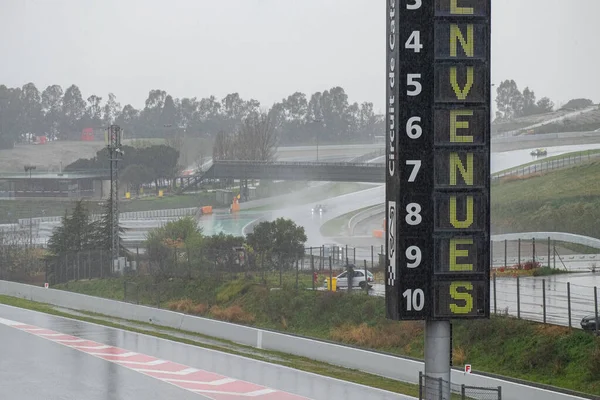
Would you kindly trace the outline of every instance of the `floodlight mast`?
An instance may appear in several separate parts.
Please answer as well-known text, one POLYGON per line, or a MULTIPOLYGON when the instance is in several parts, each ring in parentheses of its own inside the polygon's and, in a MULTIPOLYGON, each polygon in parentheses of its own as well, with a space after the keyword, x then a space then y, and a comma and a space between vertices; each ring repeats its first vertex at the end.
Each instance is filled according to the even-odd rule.
POLYGON ((119 259, 119 205, 118 182, 118 164, 119 158, 123 156, 123 152, 121 148, 121 143, 122 129, 117 125, 110 125, 108 129, 107 146, 109 153, 111 186, 110 191, 111 235, 111 253, 112 259, 111 272, 114 272, 115 264, 119 259))

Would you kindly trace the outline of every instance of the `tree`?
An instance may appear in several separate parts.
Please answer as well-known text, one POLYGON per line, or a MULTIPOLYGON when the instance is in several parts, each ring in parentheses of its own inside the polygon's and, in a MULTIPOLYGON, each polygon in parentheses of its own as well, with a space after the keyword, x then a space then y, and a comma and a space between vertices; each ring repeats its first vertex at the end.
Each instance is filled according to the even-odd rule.
POLYGON ((504 119, 512 119, 522 115, 524 101, 523 96, 519 90, 515 81, 513 80, 507 80, 502 82, 497 89, 497 94, 496 101, 498 109, 502 114, 504 119))
POLYGON ((262 255, 263 259, 269 259, 278 262, 280 268, 285 268, 291 265, 304 254, 304 245, 307 239, 305 232, 304 227, 298 226, 290 219, 279 218, 274 221, 265 221, 258 224, 252 233, 248 234, 246 240, 248 245, 258 253, 262 255))
POLYGON ((121 107, 120 103, 117 102, 116 97, 113 93, 109 93, 107 102, 104 107, 104 122, 105 126, 112 125, 118 117, 119 111, 121 107))
POLYGON ((85 113, 86 104, 82 97, 80 89, 75 85, 71 85, 65 92, 63 99, 63 114, 64 118, 62 126, 62 134, 68 134, 78 129, 78 123, 85 113))
POLYGON ((133 164, 126 167, 121 174, 121 180, 129 184, 138 196, 139 196, 141 186, 146 183, 151 182, 154 178, 152 170, 146 166, 138 164, 133 164))
POLYGON ((538 114, 539 112, 536 102, 536 97, 534 92, 527 87, 523 90, 523 102, 521 114, 524 116, 528 116, 538 114))
POLYGON ((202 230, 198 225, 197 221, 191 217, 187 217, 178 220, 168 222, 165 226, 153 229, 148 232, 146 242, 145 240, 146 249, 150 262, 151 269, 157 278, 169 278, 181 273, 181 266, 185 266, 189 277, 191 275, 191 268, 190 259, 188 251, 192 248, 196 249, 202 246, 202 230))
POLYGON ((537 103, 537 107, 540 113, 545 113, 552 112, 554 108, 554 103, 547 97, 542 97, 537 103))

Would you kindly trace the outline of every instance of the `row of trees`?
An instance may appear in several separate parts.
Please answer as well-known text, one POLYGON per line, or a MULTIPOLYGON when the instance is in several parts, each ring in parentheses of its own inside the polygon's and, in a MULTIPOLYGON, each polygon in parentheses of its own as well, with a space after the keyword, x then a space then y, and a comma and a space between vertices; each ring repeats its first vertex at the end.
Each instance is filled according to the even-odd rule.
POLYGON ((337 142, 379 135, 384 129, 384 116, 375 114, 372 103, 350 103, 343 88, 337 87, 310 95, 296 92, 265 110, 256 99, 245 100, 237 93, 231 93, 220 100, 212 96, 200 99, 196 97, 178 99, 159 89, 150 90, 143 109, 136 109, 131 103, 122 107, 114 94, 109 92, 107 99, 95 94, 85 98, 76 84, 64 89, 59 85, 50 85, 41 92, 34 83, 29 83, 13 89, 0 84, 0 146, 10 147, 27 133, 52 136, 61 139, 76 138, 84 128, 102 128, 114 122, 122 127, 128 137, 168 137, 178 133, 193 136, 215 136, 219 131, 234 132, 244 118, 262 111, 269 114, 274 130, 284 143, 296 143, 313 142, 317 140, 337 142))
POLYGON ((518 87, 517 83, 513 80, 504 80, 498 87, 496 101, 498 110, 496 116, 498 121, 505 120, 509 120, 520 117, 546 113, 551 112, 554 108, 554 104, 548 97, 544 97, 539 100, 536 99, 535 92, 528 87, 521 92, 518 87))
POLYGON ((161 278, 186 275, 191 277, 204 270, 211 270, 233 272, 255 271, 273 269, 276 265, 279 270, 291 268, 296 260, 304 255, 304 244, 307 240, 304 228, 296 225, 293 221, 281 218, 271 222, 266 221, 257 225, 253 233, 248 234, 246 238, 222 234, 205 236, 195 220, 189 217, 170 222, 163 226, 149 231, 145 245, 151 274, 161 278))

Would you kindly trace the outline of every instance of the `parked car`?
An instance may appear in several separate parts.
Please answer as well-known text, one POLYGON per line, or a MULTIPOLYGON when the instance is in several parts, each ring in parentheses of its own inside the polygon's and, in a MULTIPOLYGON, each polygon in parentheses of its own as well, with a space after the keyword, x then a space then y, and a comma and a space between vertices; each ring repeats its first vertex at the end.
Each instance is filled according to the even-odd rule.
MULTIPOLYGON (((596 317, 593 313, 592 315, 585 316, 581 321, 581 326, 583 330, 596 330, 596 317)), ((600 317, 599 315, 599 319, 600 321, 600 317)))
MULTIPOLYGON (((364 269, 360 269, 353 265, 350 266, 353 268, 352 288, 358 287, 358 288, 364 289, 367 284, 370 290, 374 282, 374 275, 368 270, 366 279, 365 276, 364 269)), ((348 286, 348 271, 344 271, 336 277, 336 290, 342 287, 347 288, 348 286)), ((326 278, 324 282, 325 287, 328 287, 328 278, 326 278)))

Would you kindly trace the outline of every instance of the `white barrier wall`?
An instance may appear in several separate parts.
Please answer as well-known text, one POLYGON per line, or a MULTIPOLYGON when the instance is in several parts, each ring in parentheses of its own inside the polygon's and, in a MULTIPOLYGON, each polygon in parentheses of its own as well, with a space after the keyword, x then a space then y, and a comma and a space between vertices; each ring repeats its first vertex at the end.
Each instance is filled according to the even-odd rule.
MULTIPOLYGON (((305 357, 323 362, 411 383, 418 383, 419 371, 423 371, 424 363, 391 355, 372 352, 327 342, 300 337, 193 316, 180 313, 58 290, 5 281, 0 281, 0 294, 50 304, 75 310, 92 312, 109 316, 141 322, 145 322, 223 339, 253 347, 305 357)), ((493 387, 502 386, 502 400, 572 400, 584 398, 564 394, 474 374, 466 375, 459 371, 453 369, 452 376, 453 383, 484 387, 493 387)))

